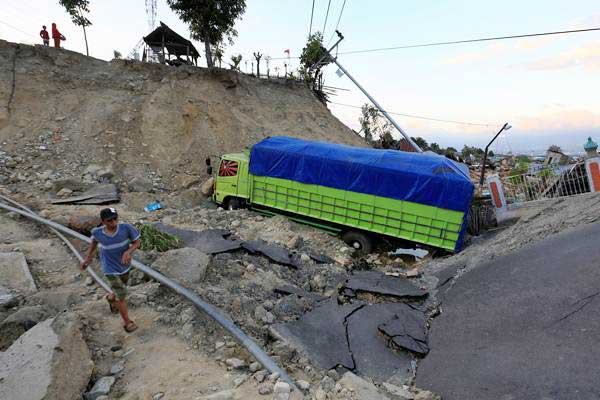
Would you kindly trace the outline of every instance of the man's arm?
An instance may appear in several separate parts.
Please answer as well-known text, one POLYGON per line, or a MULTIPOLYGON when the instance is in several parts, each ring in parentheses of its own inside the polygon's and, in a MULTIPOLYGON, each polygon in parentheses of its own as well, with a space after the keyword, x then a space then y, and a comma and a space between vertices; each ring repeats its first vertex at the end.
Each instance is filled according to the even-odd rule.
POLYGON ((123 254, 122 258, 122 262, 124 265, 128 265, 131 261, 132 256, 131 256, 134 251, 138 249, 141 245, 141 240, 137 239, 132 242, 129 247, 123 254))
POLYGON ((92 239, 92 241, 90 245, 87 250, 85 259, 80 263, 81 268, 83 269, 87 268, 92 261, 92 257, 94 253, 98 246, 98 242, 96 240, 92 239))

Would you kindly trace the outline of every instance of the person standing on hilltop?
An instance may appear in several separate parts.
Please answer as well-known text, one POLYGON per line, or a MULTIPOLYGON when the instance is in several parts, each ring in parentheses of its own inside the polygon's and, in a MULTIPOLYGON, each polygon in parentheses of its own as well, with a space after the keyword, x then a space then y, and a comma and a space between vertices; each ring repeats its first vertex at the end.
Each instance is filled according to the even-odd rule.
POLYGON ((141 244, 139 232, 131 225, 126 223, 118 224, 118 215, 116 209, 112 208, 101 209, 100 216, 103 225, 92 230, 92 241, 86 253, 86 257, 81 263, 81 269, 87 268, 92 261, 92 257, 97 247, 100 247, 100 258, 102 270, 108 281, 113 291, 106 297, 113 313, 119 312, 123 321, 125 332, 134 332, 138 327, 129 317, 126 302, 128 276, 131 267, 132 253, 139 248, 141 244))
POLYGON ((60 42, 66 40, 66 38, 59 32, 57 28, 56 23, 52 23, 52 37, 54 41, 54 47, 56 48, 60 48, 60 42))
POLYGON ((42 29, 39 34, 43 41, 43 45, 45 46, 49 46, 49 34, 45 25, 42 28, 42 29))

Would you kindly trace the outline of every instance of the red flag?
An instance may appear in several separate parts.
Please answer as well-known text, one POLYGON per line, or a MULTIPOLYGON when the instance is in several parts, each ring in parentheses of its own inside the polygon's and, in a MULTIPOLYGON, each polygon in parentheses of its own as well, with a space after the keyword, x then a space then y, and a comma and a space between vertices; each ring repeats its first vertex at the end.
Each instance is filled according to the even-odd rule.
POLYGON ((288 55, 289 57, 290 53, 290 49, 285 49, 284 52, 285 53, 289 54, 288 55))

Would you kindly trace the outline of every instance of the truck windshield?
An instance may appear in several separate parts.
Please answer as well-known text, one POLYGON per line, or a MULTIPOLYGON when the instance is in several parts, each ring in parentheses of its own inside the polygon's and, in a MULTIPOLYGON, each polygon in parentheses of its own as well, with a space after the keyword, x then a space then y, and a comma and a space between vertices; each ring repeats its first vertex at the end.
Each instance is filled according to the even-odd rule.
POLYGON ((219 170, 218 176, 227 177, 229 177, 236 176, 238 172, 238 162, 229 160, 222 160, 220 165, 219 170))

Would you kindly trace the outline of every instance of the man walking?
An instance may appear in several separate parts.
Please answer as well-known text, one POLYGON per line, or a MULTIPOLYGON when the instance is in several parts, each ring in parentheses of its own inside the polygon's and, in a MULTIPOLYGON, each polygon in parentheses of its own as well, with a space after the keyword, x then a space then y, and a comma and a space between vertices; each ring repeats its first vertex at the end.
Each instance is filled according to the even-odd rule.
POLYGON ((49 34, 45 25, 41 28, 43 28, 40 32, 40 34, 39 34, 43 41, 43 45, 45 46, 49 46, 49 34))
POLYGON ((81 269, 87 268, 92 261, 92 257, 97 247, 100 247, 100 258, 102 269, 113 291, 107 297, 112 312, 119 312, 122 318, 125 332, 134 332, 137 328, 136 324, 129 319, 128 310, 125 300, 127 293, 127 281, 133 252, 141 246, 140 233, 131 225, 126 223, 118 224, 118 214, 114 208, 106 208, 100 211, 102 226, 92 229, 92 242, 88 249, 86 257, 81 263, 81 269))
POLYGON ((60 42, 66 40, 66 38, 59 32, 57 28, 56 23, 52 23, 52 37, 54 41, 54 47, 56 48, 60 48, 60 42))

